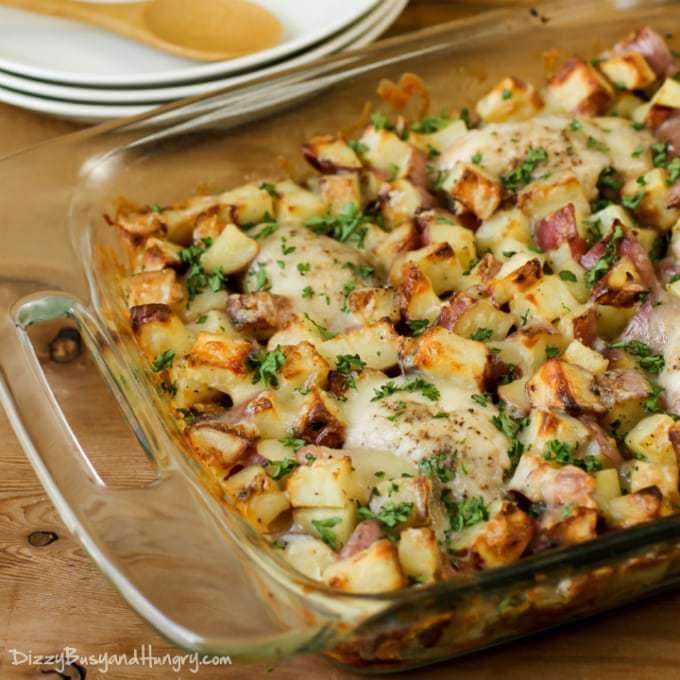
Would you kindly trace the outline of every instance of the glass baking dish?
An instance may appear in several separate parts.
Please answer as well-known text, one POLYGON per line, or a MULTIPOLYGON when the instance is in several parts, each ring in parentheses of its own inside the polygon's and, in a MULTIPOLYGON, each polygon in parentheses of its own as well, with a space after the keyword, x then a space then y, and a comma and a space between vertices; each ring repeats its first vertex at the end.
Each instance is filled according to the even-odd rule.
POLYGON ((544 50, 557 49, 560 55, 596 53, 637 26, 649 24, 671 39, 680 29, 680 1, 620 2, 564 2, 492 11, 264 79, 160 109, 145 116, 110 123, 53 141, 4 159, 0 164, 2 178, 0 270, 0 397, 20 442, 62 518, 133 608, 164 636, 181 647, 210 655, 229 655, 233 661, 273 658, 300 652, 324 652, 340 664, 369 672, 406 669, 470 652, 616 606, 680 581, 680 516, 672 516, 575 546, 543 553, 507 567, 387 595, 362 597, 331 590, 294 572, 252 529, 217 501, 166 415, 130 334, 120 291, 123 258, 117 236, 102 217, 119 196, 142 202, 170 203, 198 189, 215 192, 276 171, 297 177, 307 173, 298 147, 310 135, 351 126, 383 76, 395 80, 405 71, 419 73, 431 87, 432 111, 469 106, 503 75, 510 74, 541 82, 544 50), (88 347, 156 471, 154 482, 123 489, 110 487, 101 478, 60 409, 40 367, 28 333, 32 326, 61 319, 77 324, 88 347))

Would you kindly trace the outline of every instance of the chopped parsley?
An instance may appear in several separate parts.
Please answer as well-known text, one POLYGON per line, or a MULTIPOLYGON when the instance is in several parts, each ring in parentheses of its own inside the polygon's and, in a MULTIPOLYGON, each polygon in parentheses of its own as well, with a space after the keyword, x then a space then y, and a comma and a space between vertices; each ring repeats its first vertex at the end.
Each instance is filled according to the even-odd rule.
POLYGON ((593 473, 602 469, 602 465, 599 459, 593 455, 587 455, 582 458, 577 458, 574 454, 574 450, 567 443, 560 440, 550 440, 546 442, 546 447, 542 457, 548 461, 554 462, 560 465, 570 465, 578 467, 589 473, 593 473))
POLYGON ((299 273, 303 276, 311 270, 311 264, 308 262, 301 262, 297 264, 297 269, 299 273))
POLYGON ((607 145, 591 136, 588 136, 587 141, 587 147, 591 149, 596 150, 600 152, 605 153, 609 151, 609 147, 607 145))
POLYGON ((374 389, 374 395, 371 401, 377 401, 401 391, 411 392, 409 393, 420 392, 426 398, 432 401, 437 401, 440 397, 440 391, 436 386, 419 377, 410 380, 398 386, 395 382, 390 380, 379 388, 374 389))
POLYGON ((460 501, 454 501, 449 497, 443 496, 449 517, 450 529, 458 533, 468 527, 473 526, 489 519, 489 512, 482 497, 477 497, 467 498, 460 501))
POLYGON ((253 236, 254 239, 259 240, 268 236, 276 232, 279 226, 277 222, 272 221, 265 223, 262 229, 258 233, 253 236))
POLYGON ((209 274, 208 279, 208 285, 211 291, 217 292, 223 288, 226 282, 226 276, 224 271, 222 267, 218 266, 209 274))
POLYGON ((627 208, 631 210, 636 210, 639 206, 645 195, 645 191, 637 191, 634 195, 622 197, 622 205, 627 208))
POLYGON ((617 257, 617 246, 619 241, 624 238, 624 233, 621 227, 617 225, 611 237, 607 243, 604 254, 586 274, 585 280, 588 287, 592 288, 596 282, 600 280, 606 273, 617 257))
POLYGON ((611 348, 622 349, 638 359, 638 363, 640 367, 652 374, 657 375, 661 373, 665 365, 665 361, 663 356, 659 354, 653 353, 650 347, 641 341, 634 340, 630 341, 623 341, 611 344, 611 348))
POLYGON ((418 464, 419 473, 432 479, 437 479, 443 483, 450 481, 454 478, 455 474, 454 470, 448 465, 449 457, 445 451, 420 460, 418 464))
POLYGON ((498 406, 499 410, 499 414, 492 417, 492 422, 497 429, 510 439, 510 447, 507 452, 513 467, 516 465, 524 451, 524 445, 519 441, 518 437, 523 428, 528 424, 528 417, 515 417, 507 413, 505 402, 501 401, 498 406))
POLYGON ((151 211, 158 214, 162 212, 163 208, 162 207, 159 203, 155 203, 151 204, 151 211))
POLYGON ((306 319, 310 322, 320 335, 323 340, 330 340, 338 335, 325 327, 315 321, 306 313, 304 315, 306 319))
POLYGON ((559 272, 559 277, 562 281, 577 282, 577 278, 575 274, 568 270, 563 270, 559 272))
POLYGON ((482 394, 472 394, 470 398, 473 401, 483 407, 486 407, 489 403, 490 399, 490 395, 486 393, 482 394))
POLYGON ((357 276, 364 278, 370 278, 375 273, 375 269, 371 266, 366 264, 355 264, 348 261, 343 266, 353 272, 357 276))
POLYGON ((559 348, 554 346, 547 346, 545 352, 546 357, 547 359, 551 359, 555 358, 559 356, 560 352, 559 348))
POLYGON ((321 520, 311 520, 311 524, 317 532, 321 540, 334 550, 337 550, 338 546, 338 540, 336 534, 332 530, 332 528, 341 523, 342 519, 339 517, 332 517, 321 520))
POLYGON ((336 371, 341 374, 347 377, 345 383, 347 387, 356 388, 356 383, 354 373, 363 370, 366 366, 366 362, 364 362, 358 354, 351 355, 347 354, 345 355, 338 355, 336 358, 336 371))
POLYGON ((278 378, 278 374, 285 364, 286 358, 279 345, 275 350, 271 351, 261 350, 250 355, 247 360, 248 367, 254 372, 252 383, 255 384, 260 381, 273 388, 277 388, 279 383, 278 378))
POLYGON ((172 366, 175 355, 175 351, 167 350, 156 356, 152 364, 152 368, 154 372, 160 372, 168 369, 172 366))
POLYGON ((296 460, 287 458, 282 460, 274 461, 270 462, 270 475, 272 479, 279 480, 294 470, 299 464, 296 460))
POLYGON ((261 190, 266 191, 271 197, 276 198, 280 197, 280 195, 277 191, 274 184, 269 182, 264 181, 260 183, 258 188, 261 190))
POLYGON ((299 437, 298 433, 295 429, 291 429, 285 437, 279 439, 279 442, 286 447, 293 449, 295 451, 297 451, 304 446, 306 442, 299 437))
POLYGON ((163 380, 160 384, 161 390, 173 396, 177 395, 177 384, 173 383, 168 380, 163 380))
POLYGON ((302 291, 302 298, 307 299, 309 299, 313 297, 315 293, 314 292, 313 288, 310 286, 305 286, 302 291))
POLYGON ((373 126, 377 130, 383 129, 388 130, 392 127, 388 119, 385 115, 380 112, 373 112, 370 116, 370 121, 373 126))
POLYGON ((366 223, 370 220, 354 203, 348 202, 336 216, 328 213, 323 216, 310 218, 306 221, 305 225, 315 233, 329 236, 341 242, 354 243, 357 247, 362 247, 367 231, 366 223))
POLYGON ((507 100, 511 99, 513 95, 512 90, 506 88, 502 91, 502 95, 501 95, 503 100, 507 100))
POLYGON ((429 142, 426 147, 427 151, 427 158, 431 160, 441 155, 441 152, 431 144, 429 142))
POLYGON ((642 402, 642 406, 645 413, 652 414, 660 412, 663 410, 660 397, 664 389, 658 385, 653 385, 651 391, 642 402))
POLYGON ((292 253, 296 250, 296 246, 292 246, 288 245, 286 237, 285 236, 281 238, 281 246, 282 254, 284 255, 288 255, 292 253))
POLYGON ((597 183, 597 187, 601 190, 606 189, 610 189, 614 191, 619 191, 623 184, 616 170, 611 166, 607 166, 600 172, 597 183))
POLYGON ((207 321, 208 317, 207 314, 202 314, 197 318, 196 323, 199 324, 203 324, 207 321))
POLYGON ((569 128, 573 131, 577 131, 581 129, 582 129, 582 123, 577 119, 572 119, 569 124, 569 128))
POLYGON ((631 157, 634 158, 640 158, 644 151, 644 146, 640 143, 631 153, 631 157))
POLYGON ((548 154, 546 150, 542 148, 530 148, 527 153, 526 159, 516 168, 511 173, 501 176, 501 182, 506 189, 515 192, 531 182, 533 173, 538 163, 548 160, 548 154))
POLYGON ((484 341, 489 339, 493 334, 492 329, 486 328, 477 328, 474 332, 470 337, 471 340, 478 341, 484 341))
POLYGON ((443 129, 449 125, 451 121, 449 116, 441 115, 443 116, 429 116, 415 123, 411 126, 411 130, 418 133, 429 134, 437 132, 443 129))
POLYGON ((265 265, 261 263, 259 263, 257 268, 250 274, 255 277, 255 291, 258 292, 267 291, 271 289, 271 285, 269 280, 267 276, 267 271, 265 265))
POLYGON ((402 416, 403 416, 407 409, 407 403, 402 401, 397 402, 397 407, 393 415, 387 417, 387 420, 391 422, 395 422, 402 416))
POLYGON ((471 158, 471 162, 476 165, 480 166, 482 162, 483 157, 481 153, 480 152, 476 152, 471 158))
POLYGON ((419 337, 434 323, 427 319, 413 319, 406 322, 406 323, 410 330, 413 337, 419 337))
POLYGON ((357 154, 362 154, 369 150, 368 146, 362 142, 356 139, 349 139, 346 143, 349 148, 353 150, 357 154))
POLYGON ((376 519, 382 524, 389 528, 393 528, 399 524, 409 520, 414 504, 411 502, 405 502, 397 504, 393 502, 387 502, 377 513, 373 513, 369 508, 361 506, 357 509, 357 513, 360 519, 376 519))

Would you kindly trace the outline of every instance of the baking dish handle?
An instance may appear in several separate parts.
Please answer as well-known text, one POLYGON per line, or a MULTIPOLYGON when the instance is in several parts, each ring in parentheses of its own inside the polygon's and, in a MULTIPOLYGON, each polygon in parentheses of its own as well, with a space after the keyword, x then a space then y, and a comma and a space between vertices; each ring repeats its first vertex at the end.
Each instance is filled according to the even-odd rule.
MULTIPOLYGON (((110 488, 104 483, 72 431, 48 383, 27 332, 31 325, 60 318, 74 319, 101 369, 103 361, 94 319, 77 300, 64 293, 31 292, 25 284, 0 283, 0 399, 21 444, 63 521, 134 609, 168 639, 182 648, 211 656, 229 656, 230 662, 278 657, 301 651, 315 651, 327 646, 335 634, 334 617, 320 605, 247 559, 242 542, 219 522, 200 485, 171 465, 158 467, 158 476, 152 483, 132 489, 110 488)), ((105 357, 110 386, 126 376, 115 374, 116 365, 105 357)), ((134 431, 145 450, 164 443, 146 441, 140 427, 134 431)))

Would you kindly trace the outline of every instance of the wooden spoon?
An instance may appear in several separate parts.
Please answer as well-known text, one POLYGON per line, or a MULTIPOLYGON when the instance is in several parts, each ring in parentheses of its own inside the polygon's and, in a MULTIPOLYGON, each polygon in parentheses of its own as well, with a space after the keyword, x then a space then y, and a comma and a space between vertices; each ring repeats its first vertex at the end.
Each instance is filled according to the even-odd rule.
POLYGON ((0 0, 0 5, 6 5, 33 12, 75 20, 109 30, 179 56, 208 61, 223 60, 267 49, 280 42, 282 27, 277 18, 264 8, 247 0, 152 0, 120 4, 83 2, 76 0, 0 0))

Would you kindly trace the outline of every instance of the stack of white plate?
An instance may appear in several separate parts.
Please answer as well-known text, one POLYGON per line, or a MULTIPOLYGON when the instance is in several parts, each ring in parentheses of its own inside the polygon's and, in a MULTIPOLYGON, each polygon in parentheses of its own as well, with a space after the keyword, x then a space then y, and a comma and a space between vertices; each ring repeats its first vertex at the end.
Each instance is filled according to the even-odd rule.
POLYGON ((54 116, 82 122, 98 122, 118 117, 139 114, 162 104, 278 72, 339 51, 365 46, 374 40, 390 26, 403 10, 408 0, 256 0, 279 18, 284 28, 283 40, 271 49, 225 61, 205 63, 183 59, 155 50, 108 32, 81 24, 0 6, 0 101, 54 116))

